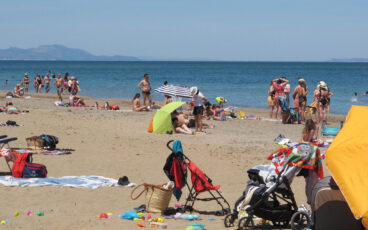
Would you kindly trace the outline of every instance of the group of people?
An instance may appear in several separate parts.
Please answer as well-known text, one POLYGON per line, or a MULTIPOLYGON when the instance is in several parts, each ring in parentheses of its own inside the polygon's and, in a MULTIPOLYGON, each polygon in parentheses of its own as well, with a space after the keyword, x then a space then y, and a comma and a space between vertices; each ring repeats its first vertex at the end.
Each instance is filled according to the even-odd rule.
MULTIPOLYGON (((45 88, 45 93, 49 92, 52 86, 55 86, 57 91, 59 101, 62 102, 63 100, 62 95, 69 95, 69 105, 84 105, 84 101, 78 94, 80 91, 79 83, 77 79, 73 76, 69 76, 67 71, 62 79, 61 73, 56 74, 52 73, 50 78, 50 74, 48 73, 44 76, 37 74, 33 82, 34 87, 36 93, 42 93, 42 89, 45 88), (55 79, 54 84, 52 84, 52 79, 55 79)), ((30 79, 26 72, 24 77, 15 87, 13 91, 13 97, 19 98, 24 97, 24 93, 29 91, 29 87, 30 79)))
POLYGON ((275 119, 281 118, 282 111, 279 98, 284 97, 286 102, 289 107, 294 107, 300 116, 299 123, 305 123, 306 118, 305 116, 307 107, 311 108, 314 112, 318 111, 318 118, 319 124, 327 120, 327 115, 329 112, 331 98, 333 94, 330 90, 327 85, 324 81, 320 81, 314 91, 313 95, 314 101, 308 107, 307 104, 307 96, 309 92, 306 82, 303 78, 298 78, 298 84, 295 88, 293 92, 291 93, 289 81, 286 77, 283 77, 272 80, 269 86, 268 93, 268 104, 270 108, 270 117, 272 120, 274 111, 275 109, 275 119), (292 106, 290 106, 290 93, 294 101, 292 106))

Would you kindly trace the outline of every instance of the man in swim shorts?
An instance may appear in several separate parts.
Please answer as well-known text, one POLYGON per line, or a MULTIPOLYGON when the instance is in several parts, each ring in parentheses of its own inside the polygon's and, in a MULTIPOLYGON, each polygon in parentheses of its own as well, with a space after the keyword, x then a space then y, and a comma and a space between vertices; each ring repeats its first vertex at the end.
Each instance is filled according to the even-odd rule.
POLYGON ((149 76, 147 73, 144 75, 144 79, 138 84, 138 88, 142 91, 143 99, 143 104, 146 105, 146 98, 148 98, 149 102, 149 104, 150 108, 152 104, 151 93, 151 85, 149 81, 149 76))
POLYGON ((59 100, 62 102, 62 97, 61 95, 63 90, 64 84, 64 80, 65 79, 61 78, 61 74, 59 72, 55 81, 54 86, 58 87, 57 88, 57 92, 59 100))

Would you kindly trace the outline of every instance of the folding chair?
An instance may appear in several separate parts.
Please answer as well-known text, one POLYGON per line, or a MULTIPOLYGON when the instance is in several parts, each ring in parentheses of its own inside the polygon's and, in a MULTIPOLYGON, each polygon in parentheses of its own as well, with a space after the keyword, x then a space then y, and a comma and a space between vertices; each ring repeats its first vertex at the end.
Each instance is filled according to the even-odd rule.
MULTIPOLYGON (((0 138, 0 150, 4 148, 4 147, 6 144, 8 148, 11 149, 9 143, 10 142, 17 140, 19 138, 14 137, 12 138, 7 138, 7 136, 8 135, 1 135, 0 138), (6 138, 8 139, 3 139, 6 138)), ((4 156, 4 159, 9 169, 9 170, 11 174, 12 170, 10 166, 8 161, 7 161, 4 156)))
POLYGON ((189 193, 184 206, 183 211, 187 211, 191 212, 195 211, 201 214, 211 214, 221 216, 230 213, 230 206, 226 199, 222 195, 219 191, 220 185, 215 186, 212 184, 212 180, 187 157, 183 154, 180 140, 175 141, 172 149, 169 144, 174 141, 172 140, 167 143, 167 147, 173 152, 168 158, 164 167, 164 173, 168 176, 170 180, 174 180, 175 185, 180 184, 180 189, 184 186, 188 187, 189 193), (201 211, 194 209, 194 205, 196 201, 216 201, 221 208, 221 210, 213 211, 201 211), (187 171, 188 168, 191 173, 191 178, 192 184, 191 187, 186 179, 187 171), (202 198, 197 197, 207 191, 210 195, 208 196, 210 197, 202 198), (180 170, 179 173, 175 173, 175 170, 172 170, 173 162, 177 162, 175 167, 180 170), (180 148, 174 148, 178 146, 179 144, 180 148))

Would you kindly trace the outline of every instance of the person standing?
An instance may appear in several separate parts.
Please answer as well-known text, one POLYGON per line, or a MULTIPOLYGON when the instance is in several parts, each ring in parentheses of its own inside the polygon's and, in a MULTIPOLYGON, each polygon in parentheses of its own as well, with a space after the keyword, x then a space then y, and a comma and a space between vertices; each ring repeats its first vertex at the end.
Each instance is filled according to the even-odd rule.
POLYGON ((61 78, 61 74, 59 73, 57 76, 56 80, 55 81, 54 86, 58 87, 57 88, 57 92, 59 100, 62 102, 62 97, 61 95, 63 90, 64 84, 64 80, 65 79, 61 78))
POLYGON ((44 80, 45 90, 46 95, 49 91, 50 89, 50 84, 51 80, 49 74, 46 74, 46 75, 43 80, 44 80))
POLYGON ((277 117, 279 113, 281 119, 281 114, 282 110, 280 105, 279 102, 278 98, 280 97, 284 97, 285 95, 284 88, 286 84, 288 84, 289 81, 287 80, 281 79, 283 78, 273 79, 273 87, 275 91, 275 96, 274 100, 276 108, 276 112, 275 117, 277 121, 277 117))
POLYGON ((195 131, 198 132, 202 132, 202 125, 203 127, 202 120, 203 112, 204 108, 204 104, 207 102, 207 98, 199 91, 197 87, 191 87, 190 90, 191 96, 193 97, 194 107, 193 112, 195 123, 195 131))
MULTIPOLYGON (((289 83, 287 83, 284 88, 284 90, 286 101, 289 107, 290 107, 290 90, 291 92, 290 88, 291 88, 289 83)), ((280 78, 284 80, 284 81, 288 79, 284 76, 280 78)))
POLYGON ((29 78, 27 73, 26 72, 23 80, 25 89, 25 92, 28 92, 29 86, 29 78))
POLYGON ((152 104, 151 93, 151 85, 149 81, 149 76, 146 72, 146 74, 144 74, 144 79, 138 84, 138 88, 142 91, 143 99, 143 104, 146 105, 146 98, 148 98, 149 102, 149 104, 150 108, 152 104))
POLYGON ((271 81, 268 91, 268 95, 269 95, 267 99, 268 105, 270 108, 270 119, 274 118, 273 117, 273 113, 275 105, 274 99, 275 95, 275 91, 273 87, 273 81, 271 81))
MULTIPOLYGON (((301 118, 301 122, 305 123, 305 111, 307 100, 308 88, 304 79, 303 78, 299 78, 298 80, 298 84, 300 84, 294 89, 293 93, 294 103, 294 107, 295 107, 299 108, 297 110, 301 118)), ((300 121, 297 122, 300 123, 300 121)))

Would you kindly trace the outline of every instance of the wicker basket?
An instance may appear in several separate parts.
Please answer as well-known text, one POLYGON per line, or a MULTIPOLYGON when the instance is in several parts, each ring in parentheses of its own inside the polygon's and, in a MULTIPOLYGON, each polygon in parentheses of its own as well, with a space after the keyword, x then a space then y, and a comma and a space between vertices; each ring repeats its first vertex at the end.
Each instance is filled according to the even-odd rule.
POLYGON ((135 200, 139 197, 146 191, 146 211, 152 213, 160 213, 166 209, 167 209, 171 199, 173 191, 173 188, 167 189, 166 189, 162 187, 166 184, 161 185, 157 185, 147 184, 145 183, 138 186, 132 190, 131 195, 131 199, 135 200), (144 189, 135 197, 133 197, 133 193, 140 187, 141 187, 144 186, 144 189))
POLYGON ((33 137, 26 138, 27 143, 27 147, 34 150, 43 150, 44 140, 41 138, 37 136, 31 136, 33 137))

